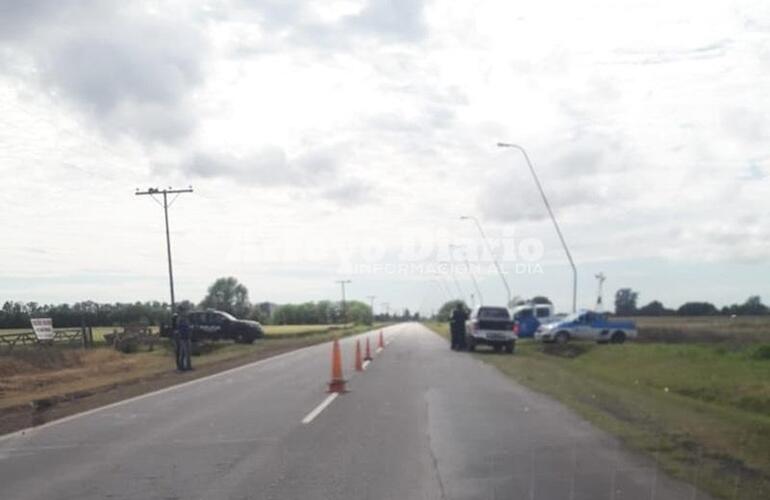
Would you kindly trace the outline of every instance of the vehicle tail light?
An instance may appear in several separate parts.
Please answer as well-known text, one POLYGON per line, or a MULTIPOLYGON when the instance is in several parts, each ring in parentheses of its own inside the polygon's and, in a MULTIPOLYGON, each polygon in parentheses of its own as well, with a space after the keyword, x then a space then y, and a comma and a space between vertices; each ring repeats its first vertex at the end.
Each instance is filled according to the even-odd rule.
POLYGON ((519 333, 520 327, 518 323, 517 322, 513 324, 513 326, 512 330, 514 334, 518 335, 519 333))

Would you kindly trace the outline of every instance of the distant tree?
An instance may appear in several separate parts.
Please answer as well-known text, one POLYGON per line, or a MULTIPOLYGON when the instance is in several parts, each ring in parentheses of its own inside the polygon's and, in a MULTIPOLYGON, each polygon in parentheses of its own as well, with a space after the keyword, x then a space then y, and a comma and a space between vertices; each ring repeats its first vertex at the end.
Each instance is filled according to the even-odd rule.
POLYGON ((199 305, 204 308, 211 308, 228 312, 238 317, 243 317, 249 314, 250 310, 250 305, 248 297, 248 289, 234 277, 223 277, 216 280, 208 289, 207 295, 199 305))
POLYGON ((630 288, 622 288, 617 291, 615 295, 615 314, 621 316, 627 316, 634 315, 637 310, 637 306, 638 292, 634 291, 630 288))
POLYGON ((452 312, 457 304, 461 304, 464 309, 468 310, 468 307, 463 300, 453 300, 443 304, 439 310, 437 316, 437 321, 449 321, 452 312))
POLYGON ((768 307, 762 304, 760 296, 750 296, 742 306, 740 306, 740 314, 747 315, 762 315, 768 313, 768 307))
POLYGON ((525 305, 527 302, 527 300, 520 296, 514 296, 511 300, 509 306, 513 307, 521 305, 525 305))
POLYGON ((677 313, 678 315, 687 316, 700 316, 717 314, 718 312, 717 308, 712 303, 706 302, 687 302, 678 308, 677 313))
POLYGON ((645 316, 661 316, 666 314, 669 312, 660 301, 654 300, 646 305, 638 309, 637 314, 645 316))

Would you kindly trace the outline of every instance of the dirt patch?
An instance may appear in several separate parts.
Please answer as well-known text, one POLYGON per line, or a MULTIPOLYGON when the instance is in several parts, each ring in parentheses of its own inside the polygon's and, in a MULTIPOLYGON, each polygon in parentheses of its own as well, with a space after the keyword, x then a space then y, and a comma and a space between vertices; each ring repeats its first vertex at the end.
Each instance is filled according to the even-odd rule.
POLYGON ((567 358, 575 358, 589 352, 593 346, 587 343, 570 342, 565 344, 550 343, 546 344, 542 344, 542 352, 549 355, 567 358))
MULTIPOLYGON (((206 364, 190 372, 178 373, 170 367, 166 371, 93 388, 48 396, 36 399, 26 404, 0 408, 0 435, 21 429, 35 426, 70 415, 126 399, 174 385, 296 349, 304 345, 278 346, 265 345, 265 349, 246 355, 206 364)), ((107 349, 99 350, 121 355, 107 349)))

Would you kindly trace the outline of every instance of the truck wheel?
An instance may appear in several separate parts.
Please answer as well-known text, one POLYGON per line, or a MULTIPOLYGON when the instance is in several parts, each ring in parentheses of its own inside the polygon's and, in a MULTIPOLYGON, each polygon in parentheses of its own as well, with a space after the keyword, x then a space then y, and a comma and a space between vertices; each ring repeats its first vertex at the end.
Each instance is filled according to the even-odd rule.
POLYGON ((624 332, 620 331, 617 331, 613 333, 611 337, 610 342, 614 344, 621 344, 625 342, 626 338, 626 336, 624 332))
POLYGON ((476 343, 473 337, 468 337, 467 342, 466 341, 468 351, 472 351, 471 352, 475 351, 476 345, 476 343))
POLYGON ((235 341, 242 344, 251 344, 255 341, 255 337, 251 334, 246 333, 241 333, 243 334, 239 334, 235 341))
POLYGON ((562 331, 557 333, 554 339, 557 344, 566 344, 569 340, 569 335, 566 331, 562 331))
POLYGON ((511 354, 513 354, 515 345, 512 341, 505 346, 506 353, 511 354))

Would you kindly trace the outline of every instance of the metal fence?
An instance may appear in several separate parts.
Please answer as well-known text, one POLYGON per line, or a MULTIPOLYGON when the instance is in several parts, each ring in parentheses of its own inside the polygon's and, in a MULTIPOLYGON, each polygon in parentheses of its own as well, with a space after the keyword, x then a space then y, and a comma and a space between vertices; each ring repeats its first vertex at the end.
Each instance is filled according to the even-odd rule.
POLYGON ((6 353, 10 352, 17 346, 36 345, 41 346, 54 344, 76 346, 87 348, 93 346, 93 333, 91 327, 80 327, 82 328, 55 329, 53 339, 39 340, 33 331, 28 331, 12 333, 0 333, 0 351, 6 353))

